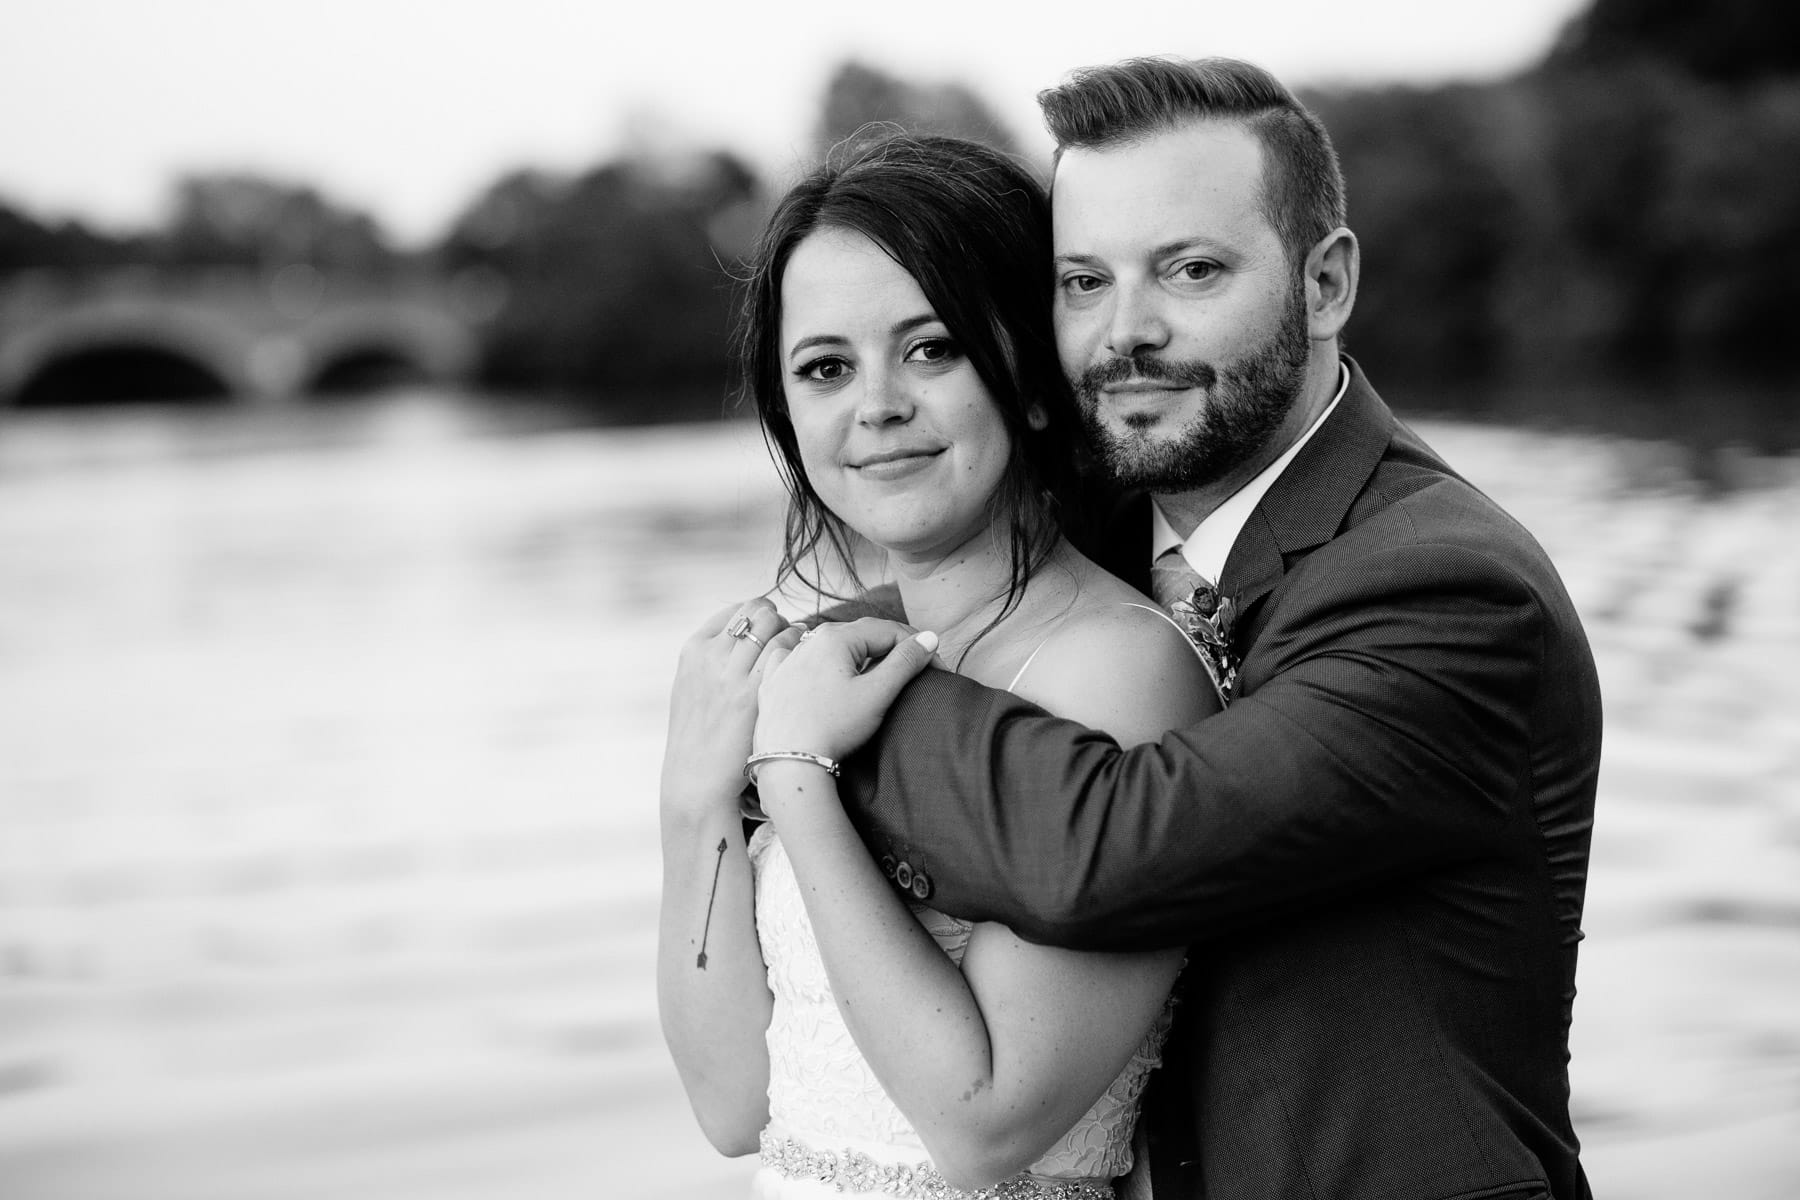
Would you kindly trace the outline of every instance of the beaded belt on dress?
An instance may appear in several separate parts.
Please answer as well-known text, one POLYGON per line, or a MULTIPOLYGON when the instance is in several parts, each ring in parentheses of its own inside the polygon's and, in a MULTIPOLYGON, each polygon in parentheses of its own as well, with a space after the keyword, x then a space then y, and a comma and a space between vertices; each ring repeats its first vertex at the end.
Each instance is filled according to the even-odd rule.
POLYGON ((987 1188, 971 1190, 954 1187, 929 1163, 905 1164, 883 1163, 855 1150, 823 1151, 792 1138, 778 1137, 765 1130, 760 1137, 760 1163, 787 1178, 813 1180, 830 1185, 838 1191, 853 1191, 920 1200, 1116 1200, 1111 1184, 1094 1180, 1062 1180, 1018 1175, 987 1188))

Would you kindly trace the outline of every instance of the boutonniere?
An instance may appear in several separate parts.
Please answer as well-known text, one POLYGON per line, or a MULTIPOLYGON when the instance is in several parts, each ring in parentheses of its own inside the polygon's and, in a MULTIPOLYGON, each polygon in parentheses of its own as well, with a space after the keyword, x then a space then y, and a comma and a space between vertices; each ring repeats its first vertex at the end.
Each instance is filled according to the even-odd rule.
POLYGON ((1240 661, 1231 648, 1231 638, 1236 612, 1234 597, 1221 595, 1216 587, 1202 583, 1187 597, 1173 602, 1170 609, 1172 616, 1197 647, 1223 704, 1229 704, 1240 661))

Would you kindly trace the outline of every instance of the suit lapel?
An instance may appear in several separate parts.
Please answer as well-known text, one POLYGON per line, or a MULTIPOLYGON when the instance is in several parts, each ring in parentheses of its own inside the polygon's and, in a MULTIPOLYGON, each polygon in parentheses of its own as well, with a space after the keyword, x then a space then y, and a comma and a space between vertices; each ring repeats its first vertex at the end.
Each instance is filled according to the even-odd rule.
POLYGON ((1350 383, 1339 405, 1270 488, 1241 531, 1222 571, 1220 591, 1236 597, 1240 628, 1251 629, 1252 610, 1279 582, 1294 557, 1325 543, 1337 534, 1349 509, 1373 473, 1394 436, 1396 422, 1356 364, 1349 359, 1350 383))

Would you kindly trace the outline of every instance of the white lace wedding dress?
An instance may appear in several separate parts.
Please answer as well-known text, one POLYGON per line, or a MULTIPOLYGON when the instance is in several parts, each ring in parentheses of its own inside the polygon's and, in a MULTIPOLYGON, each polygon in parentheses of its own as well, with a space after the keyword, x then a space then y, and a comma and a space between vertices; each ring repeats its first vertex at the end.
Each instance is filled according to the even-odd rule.
MULTIPOLYGON (((751 1188, 757 1200, 780 1200, 856 1196, 908 1196, 947 1200, 1029 1197, 1033 1200, 1091 1200, 1114 1195, 1110 1182, 1130 1169, 1137 1102, 1149 1072, 1158 1064, 1171 1013, 1168 1005, 1112 1087, 1044 1156, 1019 1176, 977 1193, 950 1188, 934 1170, 918 1135, 890 1100, 854 1042, 835 1003, 791 865, 771 825, 758 828, 749 847, 754 876, 757 926, 775 1005, 766 1038, 770 1054, 770 1123, 762 1136, 762 1159, 751 1188)), ((969 941, 971 924, 914 903, 914 912, 946 953, 959 963, 969 941)))

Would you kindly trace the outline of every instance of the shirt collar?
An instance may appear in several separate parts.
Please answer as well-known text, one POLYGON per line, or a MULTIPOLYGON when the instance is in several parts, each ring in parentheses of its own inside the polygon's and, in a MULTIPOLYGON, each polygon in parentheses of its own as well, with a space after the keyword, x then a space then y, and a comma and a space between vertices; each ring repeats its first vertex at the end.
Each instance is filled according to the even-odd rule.
POLYGON ((1243 527, 1265 494, 1335 409, 1347 391, 1350 375, 1347 365, 1340 363, 1340 385, 1331 402, 1298 439, 1278 457, 1203 520, 1185 540, 1172 526, 1153 497, 1151 552, 1152 561, 1172 547, 1180 546, 1184 558, 1192 568, 1207 580, 1216 583, 1220 578, 1231 549, 1243 527))

